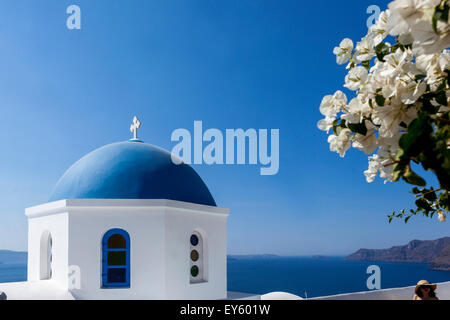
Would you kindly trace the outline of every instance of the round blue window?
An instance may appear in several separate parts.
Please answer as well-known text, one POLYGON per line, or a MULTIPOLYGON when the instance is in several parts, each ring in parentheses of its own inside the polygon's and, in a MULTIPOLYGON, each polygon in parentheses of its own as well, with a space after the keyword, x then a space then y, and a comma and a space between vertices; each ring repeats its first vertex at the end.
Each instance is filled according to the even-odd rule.
POLYGON ((192 246, 194 246, 198 245, 199 241, 198 237, 196 236, 198 235, 193 234, 195 235, 191 235, 190 240, 190 244, 191 242, 192 246))

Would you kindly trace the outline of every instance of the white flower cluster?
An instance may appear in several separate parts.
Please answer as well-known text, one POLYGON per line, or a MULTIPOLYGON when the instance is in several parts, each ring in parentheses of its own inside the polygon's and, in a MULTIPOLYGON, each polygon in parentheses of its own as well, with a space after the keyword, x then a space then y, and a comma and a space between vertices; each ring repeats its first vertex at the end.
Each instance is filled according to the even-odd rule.
MULTIPOLYGON (((339 153, 342 158, 351 146, 365 152, 369 157, 369 167, 364 173, 368 182, 372 182, 378 174, 387 181, 393 181, 392 164, 399 148, 399 138, 405 131, 406 126, 416 117, 420 104, 419 98, 425 93, 428 84, 431 91, 435 90, 445 76, 445 69, 450 68, 450 26, 448 21, 434 21, 433 16, 437 5, 450 5, 450 0, 395 0, 388 5, 389 9, 381 13, 376 24, 370 28, 367 35, 354 46, 352 40, 346 38, 333 50, 338 64, 348 63, 349 72, 345 78, 345 87, 356 92, 356 96, 348 102, 346 95, 341 91, 324 97, 320 106, 320 112, 326 117, 318 122, 319 129, 329 132, 333 127, 333 132, 328 138, 331 150, 339 153), (390 36, 399 43, 393 45, 383 41, 390 36), (384 53, 380 58, 376 52, 384 53), (340 125, 340 121, 345 121, 345 125, 340 125)), ((450 101, 449 91, 447 89, 447 100, 450 101)), ((442 107, 442 111, 448 110, 448 107, 442 107)))

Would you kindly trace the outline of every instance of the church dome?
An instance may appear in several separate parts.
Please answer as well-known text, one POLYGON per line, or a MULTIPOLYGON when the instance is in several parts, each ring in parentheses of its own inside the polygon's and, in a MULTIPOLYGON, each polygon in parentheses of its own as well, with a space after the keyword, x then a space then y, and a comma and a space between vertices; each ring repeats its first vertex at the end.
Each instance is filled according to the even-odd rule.
POLYGON ((171 155, 168 151, 150 144, 132 140, 107 145, 93 151, 82 158, 70 167, 59 180, 49 200, 54 201, 66 199, 164 199, 175 200, 211 206, 217 206, 206 185, 192 167, 184 163, 177 165, 172 162, 171 155))

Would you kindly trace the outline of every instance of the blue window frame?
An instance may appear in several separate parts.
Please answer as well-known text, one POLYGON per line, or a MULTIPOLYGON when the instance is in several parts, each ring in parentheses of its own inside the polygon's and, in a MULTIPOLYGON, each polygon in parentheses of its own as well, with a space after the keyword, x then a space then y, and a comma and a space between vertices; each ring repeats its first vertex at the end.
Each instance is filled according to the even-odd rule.
POLYGON ((129 235, 125 230, 119 229, 111 229, 104 234, 102 241, 102 288, 119 288, 130 287, 130 239, 129 235))

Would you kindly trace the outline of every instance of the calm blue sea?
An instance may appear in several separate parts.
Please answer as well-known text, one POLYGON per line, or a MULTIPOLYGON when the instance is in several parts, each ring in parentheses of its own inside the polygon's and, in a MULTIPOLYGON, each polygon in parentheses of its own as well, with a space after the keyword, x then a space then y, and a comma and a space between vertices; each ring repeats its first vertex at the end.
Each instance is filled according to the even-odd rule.
MULTIPOLYGON (((450 281, 450 272, 429 270, 427 264, 413 263, 368 262, 360 261, 346 261, 339 257, 314 258, 308 257, 275 257, 271 258, 239 258, 235 260, 228 260, 228 290, 259 294, 276 291, 285 291, 304 297, 306 292, 309 297, 368 290, 366 286, 366 282, 369 275, 366 272, 368 266, 375 264, 381 268, 381 288, 389 288, 414 285, 421 279, 426 279, 431 282, 437 282, 450 281)), ((26 281, 26 264, 0 264, 0 282, 26 281)))
POLYGON ((367 279, 370 275, 366 273, 368 265, 378 265, 381 270, 381 289, 414 285, 421 279, 426 279, 431 282, 437 282, 450 281, 450 271, 435 271, 428 269, 428 264, 416 263, 399 263, 355 261, 347 261, 339 257, 314 258, 308 257, 277 257, 275 258, 240 258, 228 261, 228 290, 261 294, 276 291, 284 291, 305 297, 305 290, 308 297, 312 297, 368 290, 366 285, 367 279))
POLYGON ((27 267, 26 263, 22 263, 18 264, 17 263, 13 263, 11 264, 0 264, 0 283, 5 282, 25 281, 27 278, 27 267))

